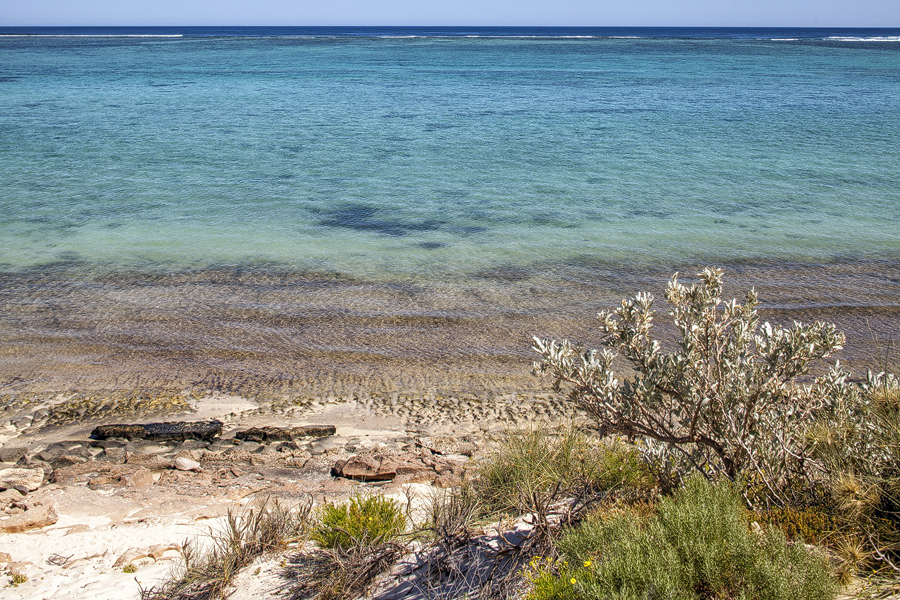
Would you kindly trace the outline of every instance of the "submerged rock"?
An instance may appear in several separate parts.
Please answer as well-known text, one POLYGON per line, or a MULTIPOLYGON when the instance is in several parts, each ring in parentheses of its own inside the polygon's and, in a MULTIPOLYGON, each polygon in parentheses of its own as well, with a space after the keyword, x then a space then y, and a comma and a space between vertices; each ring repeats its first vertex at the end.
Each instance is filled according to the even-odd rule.
POLYGON ((15 462, 27 454, 27 447, 4 447, 0 449, 0 462, 15 462))
POLYGON ((291 441, 296 438, 315 437, 322 437, 334 435, 336 431, 335 426, 329 425, 304 425, 306 426, 286 427, 277 427, 273 426, 255 427, 245 430, 236 432, 234 438, 247 441, 265 442, 291 441))
POLYGON ((141 439, 157 441, 198 439, 203 440, 210 440, 221 434, 223 423, 217 419, 212 421, 184 422, 165 422, 142 424, 115 424, 98 426, 92 431, 91 436, 100 439, 112 438, 141 439))

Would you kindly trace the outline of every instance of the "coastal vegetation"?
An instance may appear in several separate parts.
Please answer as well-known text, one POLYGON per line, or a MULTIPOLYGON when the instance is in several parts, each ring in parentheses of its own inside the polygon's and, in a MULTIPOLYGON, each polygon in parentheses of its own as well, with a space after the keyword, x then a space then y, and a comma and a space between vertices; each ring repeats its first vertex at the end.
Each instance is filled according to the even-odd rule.
POLYGON ((883 371, 855 381, 840 365, 823 365, 821 360, 842 347, 845 337, 832 325, 820 322, 783 327, 760 322, 757 296, 751 289, 743 303, 722 300, 722 270, 706 268, 689 287, 672 277, 665 294, 676 336, 672 343, 653 338, 653 296, 643 293, 598 316, 605 350, 585 349, 569 342, 535 339, 535 374, 546 377, 589 417, 563 426, 507 431, 452 489, 436 490, 420 513, 380 494, 361 495, 312 510, 310 502, 291 512, 278 505, 228 519, 229 528, 201 558, 186 552, 184 570, 177 580, 143 594, 145 599, 223 597, 233 573, 264 552, 285 550, 288 539, 298 548, 285 563, 286 588, 294 598, 345 599, 360 598, 391 573, 438 597, 522 598, 527 600, 665 598, 828 599, 843 589, 870 596, 897 588, 900 551, 900 381, 883 371), (401 558, 408 567, 396 571, 401 558))

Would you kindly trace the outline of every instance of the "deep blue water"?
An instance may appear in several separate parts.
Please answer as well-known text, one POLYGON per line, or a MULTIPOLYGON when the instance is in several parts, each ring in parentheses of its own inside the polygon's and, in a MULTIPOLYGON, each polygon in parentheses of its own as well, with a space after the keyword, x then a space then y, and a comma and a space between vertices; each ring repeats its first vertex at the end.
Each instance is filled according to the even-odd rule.
POLYGON ((468 27, 368 26, 364 27, 240 26, 92 27, 0 27, 0 35, 155 36, 206 37, 383 37, 400 36, 427 37, 470 37, 613 38, 618 37, 664 39, 700 39, 775 40, 793 39, 819 41, 823 40, 848 39, 884 41, 900 37, 900 28, 815 28, 767 27, 567 27, 468 27))

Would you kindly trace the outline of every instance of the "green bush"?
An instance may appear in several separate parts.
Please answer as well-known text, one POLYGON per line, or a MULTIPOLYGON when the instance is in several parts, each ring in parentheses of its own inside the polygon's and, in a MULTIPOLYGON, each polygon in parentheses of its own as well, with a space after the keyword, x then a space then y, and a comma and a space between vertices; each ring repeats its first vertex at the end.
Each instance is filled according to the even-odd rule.
POLYGON ((406 528, 406 520, 399 506, 395 501, 378 494, 352 497, 347 504, 337 504, 327 503, 321 508, 319 516, 320 522, 314 529, 311 535, 312 540, 324 548, 343 550, 363 545, 384 543, 392 540, 406 528))
POLYGON ((730 486, 713 484, 693 477, 682 490, 660 502, 655 516, 645 517, 628 511, 598 513, 562 538, 558 545, 566 560, 559 562, 533 561, 526 574, 532 585, 527 600, 633 599, 664 598, 674 600, 702 600, 714 598, 738 598, 746 600, 820 600, 834 597, 837 587, 824 557, 800 544, 789 544, 779 529, 756 533, 751 531, 739 496, 730 486))

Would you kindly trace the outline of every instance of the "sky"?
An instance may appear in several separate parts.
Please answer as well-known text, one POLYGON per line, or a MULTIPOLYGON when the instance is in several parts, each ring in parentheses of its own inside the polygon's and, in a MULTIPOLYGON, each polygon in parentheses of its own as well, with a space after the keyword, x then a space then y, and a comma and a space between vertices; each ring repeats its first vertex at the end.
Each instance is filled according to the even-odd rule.
POLYGON ((743 26, 900 27, 900 0, 249 0, 1 0, 0 5, 0 26, 113 25, 275 25, 298 26, 333 25, 435 25, 608 26, 743 26))

